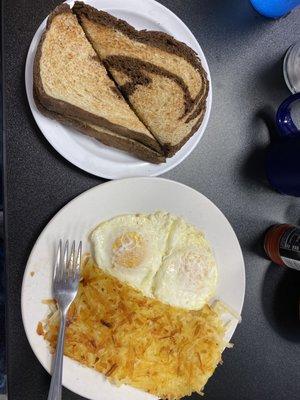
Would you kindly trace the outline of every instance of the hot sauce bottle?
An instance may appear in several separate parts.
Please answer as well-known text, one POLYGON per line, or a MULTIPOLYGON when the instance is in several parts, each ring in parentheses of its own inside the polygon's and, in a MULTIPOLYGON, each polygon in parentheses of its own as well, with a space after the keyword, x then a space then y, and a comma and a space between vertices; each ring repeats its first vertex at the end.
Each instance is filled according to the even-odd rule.
POLYGON ((270 227, 267 232, 265 236, 264 243, 264 248, 266 253, 271 260, 275 263, 279 265, 284 265, 290 268, 300 271, 300 228, 289 224, 278 224, 270 227))

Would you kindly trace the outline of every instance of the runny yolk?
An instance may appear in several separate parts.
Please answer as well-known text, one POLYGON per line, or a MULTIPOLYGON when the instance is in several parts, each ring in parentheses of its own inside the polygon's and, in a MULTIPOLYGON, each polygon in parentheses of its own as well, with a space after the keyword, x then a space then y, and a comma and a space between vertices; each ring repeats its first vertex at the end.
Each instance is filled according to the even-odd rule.
POLYGON ((130 231, 124 233, 115 240, 112 246, 113 258, 113 265, 119 266, 130 269, 135 268, 139 266, 143 260, 145 252, 145 242, 143 238, 139 233, 130 231))

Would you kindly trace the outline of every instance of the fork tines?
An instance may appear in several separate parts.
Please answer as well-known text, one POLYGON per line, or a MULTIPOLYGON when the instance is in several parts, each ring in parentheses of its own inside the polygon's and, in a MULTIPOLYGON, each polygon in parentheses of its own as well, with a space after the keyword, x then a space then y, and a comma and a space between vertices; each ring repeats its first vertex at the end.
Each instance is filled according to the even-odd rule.
POLYGON ((63 243, 60 239, 53 273, 53 281, 54 285, 60 282, 65 282, 66 285, 68 280, 75 281, 79 282, 81 260, 82 250, 82 242, 80 241, 76 254, 75 249, 75 241, 72 242, 70 256, 69 255, 69 241, 67 240, 64 247, 64 252, 63 249, 63 243))

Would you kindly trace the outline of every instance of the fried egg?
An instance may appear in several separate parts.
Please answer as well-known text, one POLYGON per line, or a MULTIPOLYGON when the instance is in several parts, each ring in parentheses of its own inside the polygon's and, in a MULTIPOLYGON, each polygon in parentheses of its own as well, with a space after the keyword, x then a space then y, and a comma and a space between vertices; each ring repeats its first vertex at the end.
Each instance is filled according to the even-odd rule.
POLYGON ((146 296, 156 298, 163 302, 174 306, 193 310, 202 308, 215 294, 218 274, 217 267, 211 248, 203 233, 180 218, 163 212, 157 212, 153 214, 122 215, 100 224, 91 234, 95 261, 100 268, 126 283, 140 290, 146 296))
POLYGON ((174 223, 168 239, 168 243, 162 263, 154 279, 153 288, 153 295, 160 300, 171 305, 188 309, 201 309, 214 295, 216 291, 218 273, 216 263, 210 246, 203 233, 191 225, 186 223, 182 218, 178 218, 174 223))
POLYGON ((152 297, 152 293, 151 289, 153 278, 160 266, 165 250, 167 240, 172 222, 172 217, 166 213, 159 212, 149 215, 125 215, 116 217, 99 225, 92 233, 91 238, 93 246, 95 260, 98 266, 107 272, 116 277, 121 281, 125 282, 142 291, 144 295, 152 297))

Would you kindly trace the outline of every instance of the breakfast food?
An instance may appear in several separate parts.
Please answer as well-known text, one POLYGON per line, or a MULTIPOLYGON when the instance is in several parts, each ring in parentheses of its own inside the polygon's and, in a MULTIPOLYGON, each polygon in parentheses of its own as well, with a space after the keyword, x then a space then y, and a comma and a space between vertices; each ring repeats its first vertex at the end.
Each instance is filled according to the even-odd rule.
MULTIPOLYGON (((127 384, 164 399, 177 399, 195 392, 202 393, 204 386, 221 360, 222 351, 228 345, 225 341, 226 326, 222 304, 209 305, 216 291, 217 279, 217 266, 210 246, 203 233, 180 217, 160 211, 150 214, 130 214, 117 216, 101 223, 91 232, 92 253, 87 255, 83 263, 78 293, 69 310, 64 350, 66 355, 81 363, 102 373, 115 385, 127 384)), ((59 314, 55 303, 49 301, 51 311, 46 320, 38 322, 37 331, 55 349, 59 326, 59 314)))
MULTIPOLYGON (((115 385, 128 384, 164 399, 178 399, 193 392, 202 392, 204 386, 221 360, 221 354, 226 344, 224 340, 225 328, 217 311, 207 305, 200 310, 191 311, 166 305, 155 299, 143 296, 141 292, 120 281, 94 265, 92 259, 88 258, 82 268, 82 278, 77 296, 69 311, 65 343, 65 354, 83 364, 103 373, 115 385)), ((59 314, 52 304, 52 313, 46 321, 38 326, 38 331, 55 349, 59 325, 59 314)))
POLYGON ((94 256, 98 266, 119 279, 141 290, 146 296, 151 296, 153 279, 161 263, 165 250, 169 232, 172 224, 172 219, 168 214, 159 212, 151 215, 126 215, 118 216, 108 221, 102 222, 91 234, 94 256))
POLYGON ((115 133, 106 128, 91 124, 77 118, 72 118, 47 110, 36 98, 35 101, 38 108, 43 114, 64 124, 75 128, 83 133, 92 137, 98 140, 105 145, 110 146, 134 155, 138 158, 152 163, 157 164, 165 162, 165 158, 162 154, 139 142, 115 133))
POLYGON ((153 214, 123 215, 101 223, 91 234, 91 239, 93 246, 93 251, 96 262, 99 267, 110 274, 142 291, 145 296, 155 297, 164 302, 179 307, 190 309, 201 309, 215 294, 217 283, 217 266, 210 246, 203 233, 179 217, 159 211, 153 214))
POLYGON ((176 153, 200 126, 205 112, 208 89, 209 84, 205 72, 197 55, 191 48, 166 33, 146 30, 139 31, 124 21, 118 19, 103 11, 99 11, 92 7, 81 2, 76 2, 72 10, 77 16, 88 38, 104 64, 110 72, 121 91, 139 117, 159 142, 164 150, 165 155, 169 157, 176 153))
POLYGON ((218 274, 216 262, 210 246, 203 233, 180 218, 176 218, 172 227, 168 240, 168 246, 160 267, 154 279, 153 286, 153 295, 162 301, 175 306, 190 309, 200 309, 215 295, 217 283, 218 274))
POLYGON ((105 144, 128 152, 143 160, 156 164, 165 162, 167 157, 173 156, 198 129, 204 117, 209 84, 204 70, 195 52, 185 44, 162 32, 146 31, 138 31, 124 21, 118 19, 105 12, 97 10, 81 2, 75 2, 72 11, 67 4, 60 5, 49 16, 46 29, 39 44, 35 57, 33 79, 33 92, 37 108, 45 115, 73 127, 105 144))
POLYGON ((157 153, 157 162, 165 161, 163 157, 159 155, 161 149, 158 143, 133 112, 121 95, 114 83, 109 77, 105 68, 99 59, 92 46, 87 39, 76 17, 71 11, 68 5, 64 4, 54 10, 48 19, 46 28, 37 50, 34 66, 34 95, 37 105, 43 113, 49 111, 54 116, 58 115, 61 120, 79 127, 81 131, 95 137, 101 141, 115 146, 116 142, 121 143, 121 147, 131 149, 135 146, 132 141, 136 141, 142 159, 143 147, 150 148, 154 157, 157 153))

